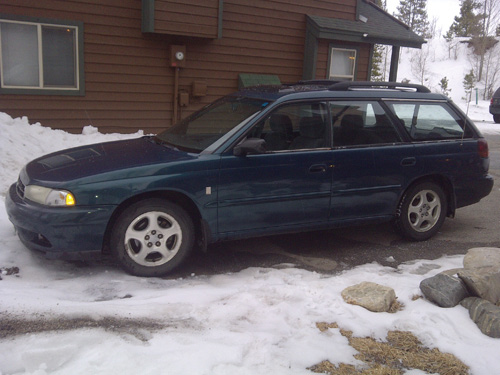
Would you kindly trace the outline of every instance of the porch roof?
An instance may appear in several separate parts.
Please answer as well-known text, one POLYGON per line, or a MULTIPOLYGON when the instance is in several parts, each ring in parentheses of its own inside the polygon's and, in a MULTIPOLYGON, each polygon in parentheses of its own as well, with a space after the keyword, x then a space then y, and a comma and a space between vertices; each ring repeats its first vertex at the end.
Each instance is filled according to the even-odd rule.
POLYGON ((358 4, 356 21, 345 20, 341 19, 307 15, 308 31, 312 33, 316 38, 342 40, 375 44, 383 44, 404 47, 421 48, 422 44, 426 42, 424 38, 411 31, 409 27, 371 2, 366 0, 360 0, 358 4))

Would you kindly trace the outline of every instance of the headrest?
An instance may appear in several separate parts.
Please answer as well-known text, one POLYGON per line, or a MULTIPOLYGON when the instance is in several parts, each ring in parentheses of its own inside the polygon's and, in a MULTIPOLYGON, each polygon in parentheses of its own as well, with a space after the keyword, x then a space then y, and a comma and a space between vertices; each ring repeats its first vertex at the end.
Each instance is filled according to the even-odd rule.
POLYGON ((341 123, 341 127, 343 128, 347 127, 351 129, 362 129, 364 126, 363 118, 361 115, 353 114, 345 114, 342 119, 341 123))
POLYGON ((322 119, 318 117, 305 117, 300 120, 300 135, 305 137, 312 138, 322 138, 324 131, 324 123, 322 119))
POLYGON ((281 132, 285 133, 292 132, 292 124, 290 119, 287 115, 279 114, 273 114, 270 118, 270 127, 272 131, 277 132, 281 132))

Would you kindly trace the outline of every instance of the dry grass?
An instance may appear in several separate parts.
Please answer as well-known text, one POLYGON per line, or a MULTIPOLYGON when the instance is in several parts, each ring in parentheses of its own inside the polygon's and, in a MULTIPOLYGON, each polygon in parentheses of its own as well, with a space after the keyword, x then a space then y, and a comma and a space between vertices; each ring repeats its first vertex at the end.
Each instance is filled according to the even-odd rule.
MULTIPOLYGON (((359 352, 355 358, 367 364, 361 368, 341 363, 337 366, 328 361, 324 361, 310 368, 313 372, 335 375, 401 375, 405 370, 418 369, 431 374, 450 375, 466 375, 470 373, 468 367, 451 354, 441 352, 437 349, 430 349, 422 346, 421 342, 411 332, 397 331, 390 331, 387 336, 387 341, 378 341, 370 337, 364 338, 354 337, 351 331, 340 329, 340 333, 349 340, 349 344, 359 352)), ((337 329, 338 325, 334 323, 317 323, 317 327, 323 332, 330 328, 337 329)))
POLYGON ((404 304, 400 302, 396 299, 391 305, 388 311, 390 313, 395 313, 404 309, 404 304))

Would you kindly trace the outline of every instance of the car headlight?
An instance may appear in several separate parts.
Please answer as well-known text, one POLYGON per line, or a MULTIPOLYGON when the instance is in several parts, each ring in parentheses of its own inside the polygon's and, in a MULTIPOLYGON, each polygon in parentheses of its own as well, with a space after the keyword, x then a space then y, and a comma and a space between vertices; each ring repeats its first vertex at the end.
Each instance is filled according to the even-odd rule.
POLYGON ((72 193, 68 191, 64 190, 52 189, 40 186, 34 185, 28 185, 25 189, 25 198, 40 204, 52 206, 74 206, 76 202, 74 197, 72 193))

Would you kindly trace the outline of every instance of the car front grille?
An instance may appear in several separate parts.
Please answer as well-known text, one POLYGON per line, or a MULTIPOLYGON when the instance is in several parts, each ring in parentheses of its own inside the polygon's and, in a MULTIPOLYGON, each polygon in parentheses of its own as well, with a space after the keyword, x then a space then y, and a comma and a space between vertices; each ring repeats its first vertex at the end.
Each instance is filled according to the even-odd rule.
POLYGON ((18 194, 21 198, 24 198, 25 192, 25 186, 22 182, 20 178, 19 178, 16 185, 16 189, 18 194))

